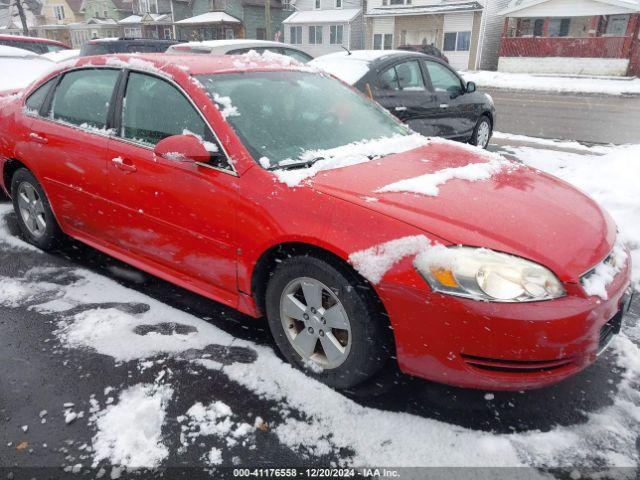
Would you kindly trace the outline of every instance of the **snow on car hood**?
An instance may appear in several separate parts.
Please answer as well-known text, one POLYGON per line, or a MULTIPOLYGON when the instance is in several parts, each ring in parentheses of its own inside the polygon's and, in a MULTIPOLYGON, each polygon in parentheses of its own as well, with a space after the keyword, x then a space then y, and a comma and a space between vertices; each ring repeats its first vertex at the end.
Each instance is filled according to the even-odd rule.
POLYGON ((411 151, 392 155, 368 162, 318 173, 311 184, 315 189, 400 220, 453 243, 490 248, 530 259, 550 268, 564 281, 577 282, 582 274, 603 259, 612 248, 616 235, 614 221, 591 198, 565 182, 542 172, 513 162, 505 162, 501 169, 499 156, 466 146, 433 139, 429 144, 411 151), (426 188, 416 187, 421 181, 426 188))

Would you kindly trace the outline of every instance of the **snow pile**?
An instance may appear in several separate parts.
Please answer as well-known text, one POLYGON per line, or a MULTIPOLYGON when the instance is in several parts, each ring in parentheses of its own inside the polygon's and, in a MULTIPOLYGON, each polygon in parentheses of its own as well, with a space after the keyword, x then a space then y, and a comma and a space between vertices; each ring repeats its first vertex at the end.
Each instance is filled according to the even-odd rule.
POLYGON ((616 276, 625 266, 627 262, 628 256, 624 246, 621 241, 617 241, 613 248, 609 259, 598 264, 594 270, 588 275, 582 279, 582 284, 587 295, 593 296, 597 296, 604 300, 608 300, 607 286, 612 283, 616 276))
POLYGON ((503 147, 526 164, 554 175, 568 182, 586 192, 611 214, 620 229, 620 238, 631 251, 634 283, 640 288, 640 220, 640 189, 637 182, 640 177, 640 145, 625 145, 614 147, 600 147, 590 155, 571 153, 528 147, 503 147), (600 155, 604 151, 605 155, 600 155))
POLYGON ((466 81, 474 81, 478 86, 505 89, 543 91, 587 93, 613 95, 632 94, 640 94, 640 79, 610 78, 598 78, 570 76, 536 75, 530 74, 483 71, 460 72, 466 81))
POLYGON ((93 465, 94 469, 103 460, 112 464, 124 466, 131 468, 151 468, 158 467, 168 454, 168 449, 162 442, 162 427, 165 421, 167 405, 173 395, 173 391, 170 387, 162 385, 140 384, 121 391, 118 403, 107 407, 104 411, 97 413, 95 423, 98 431, 93 439, 94 459, 93 465))
POLYGON ((430 196, 437 196, 439 193, 439 186, 451 180, 457 179, 471 181, 487 180, 504 169, 510 167, 514 167, 515 164, 503 158, 498 159, 493 159, 488 162, 482 163, 470 163, 464 166, 447 168, 431 173, 425 174, 417 177, 401 180, 385 186, 376 191, 381 193, 392 192, 406 192, 420 194, 430 196))
POLYGON ((213 98, 216 104, 222 106, 222 109, 219 109, 222 116, 226 119, 232 116, 239 116, 240 114, 235 106, 232 105, 231 97, 226 96, 221 96, 217 93, 213 93, 213 98))
POLYGON ((400 153, 416 149, 429 143, 430 139, 417 134, 399 135, 357 142, 339 147, 323 150, 309 150, 302 153, 298 159, 289 159, 279 162, 281 166, 309 161, 319 158, 311 167, 292 170, 275 170, 274 173, 279 180, 291 187, 297 186, 302 182, 314 176, 322 171, 346 167, 369 161, 374 158, 378 158, 387 155, 400 153))
POLYGON ((264 66, 288 68, 295 67, 296 70, 312 71, 312 69, 305 66, 292 57, 280 54, 266 50, 260 53, 254 50, 248 52, 237 56, 233 63, 234 67, 239 69, 254 68, 260 66, 264 66))
POLYGON ((350 254, 349 261, 362 276, 374 284, 379 283, 387 271, 406 257, 416 255, 421 251, 430 247, 431 243, 429 239, 422 235, 417 235, 396 239, 362 250, 350 254))
POLYGON ((36 80, 44 76, 58 66, 58 65, 51 61, 40 57, 36 55, 32 57, 6 57, 0 55, 0 72, 6 72, 0 76, 0 92, 10 90, 24 89, 36 80))

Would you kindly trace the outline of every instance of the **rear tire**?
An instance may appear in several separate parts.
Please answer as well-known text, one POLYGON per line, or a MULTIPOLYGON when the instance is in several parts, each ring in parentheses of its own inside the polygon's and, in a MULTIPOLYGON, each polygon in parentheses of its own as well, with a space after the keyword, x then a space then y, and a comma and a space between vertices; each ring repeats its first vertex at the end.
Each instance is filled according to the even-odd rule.
POLYGON ((11 196, 19 227, 23 236, 28 242, 45 251, 50 250, 56 246, 62 237, 62 233, 54 216, 44 190, 33 174, 25 168, 20 168, 14 173, 11 183, 11 196))
POLYGON ((492 135, 492 125, 490 119, 486 115, 482 115, 478 121, 474 129, 470 143, 476 146, 486 149, 488 145, 492 135))
POLYGON ((371 293, 355 275, 318 258, 306 256, 298 256, 282 261, 270 279, 266 294, 266 310, 270 328, 276 343, 284 356, 292 365, 304 371, 310 376, 334 388, 343 389, 356 386, 375 375, 386 363, 390 355, 390 333, 386 326, 378 305, 372 300, 371 293))

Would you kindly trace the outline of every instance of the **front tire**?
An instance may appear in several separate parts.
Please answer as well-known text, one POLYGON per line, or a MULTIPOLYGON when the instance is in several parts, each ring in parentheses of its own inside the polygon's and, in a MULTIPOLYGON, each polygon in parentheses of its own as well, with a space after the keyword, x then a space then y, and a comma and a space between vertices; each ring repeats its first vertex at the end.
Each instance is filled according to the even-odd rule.
POLYGON ((388 360, 390 353, 389 333, 367 286, 353 274, 315 257, 299 256, 282 261, 270 279, 266 294, 266 309, 270 328, 277 345, 284 356, 291 364, 333 388, 342 389, 353 387, 374 376, 388 360))
POLYGON ((492 127, 490 119, 486 115, 482 115, 478 121, 474 129, 470 143, 476 146, 486 149, 489 143, 490 139, 492 135, 492 127))
POLYGON ((55 247, 62 236, 61 231, 51 209, 50 204, 42 187, 33 174, 25 168, 20 168, 13 175, 11 185, 12 200, 19 227, 23 236, 28 242, 41 249, 47 251, 55 247))

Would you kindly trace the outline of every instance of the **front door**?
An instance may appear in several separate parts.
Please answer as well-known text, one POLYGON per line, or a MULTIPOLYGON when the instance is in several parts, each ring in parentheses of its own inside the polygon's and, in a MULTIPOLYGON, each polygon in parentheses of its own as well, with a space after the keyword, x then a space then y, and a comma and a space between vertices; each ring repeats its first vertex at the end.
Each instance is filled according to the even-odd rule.
POLYGON ((31 128, 28 156, 33 160, 59 221, 74 230, 95 237, 100 236, 107 204, 105 198, 105 184, 108 137, 111 133, 108 123, 109 111, 120 70, 103 68, 92 68, 67 72, 60 80, 56 78, 42 88, 56 88, 47 95, 46 103, 31 110, 27 102, 28 113, 34 117, 31 128))
POLYGON ((214 146, 216 142, 214 135, 195 107, 179 89, 168 81, 150 74, 132 71, 128 75, 124 97, 118 115, 121 120, 118 135, 109 143, 108 184, 115 207, 111 240, 122 249, 129 250, 156 268, 184 281, 197 290, 212 292, 222 301, 233 305, 236 299, 236 237, 235 233, 238 178, 225 157, 220 157, 217 164, 208 167, 177 160, 168 160, 154 155, 154 146, 165 137, 192 133, 214 146))
POLYGON ((424 135, 429 136, 439 135, 438 125, 433 121, 432 114, 436 100, 435 95, 427 89, 424 75, 419 60, 405 60, 384 69, 378 76, 378 84, 373 97, 385 108, 414 130, 424 135))

